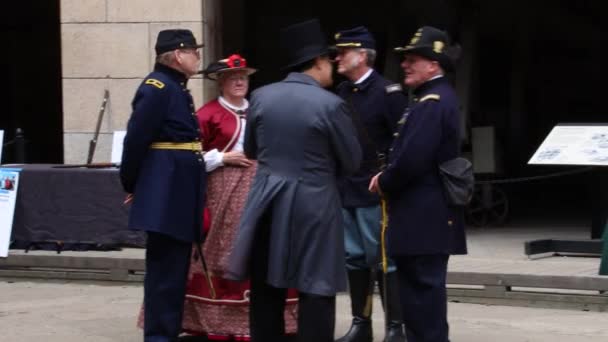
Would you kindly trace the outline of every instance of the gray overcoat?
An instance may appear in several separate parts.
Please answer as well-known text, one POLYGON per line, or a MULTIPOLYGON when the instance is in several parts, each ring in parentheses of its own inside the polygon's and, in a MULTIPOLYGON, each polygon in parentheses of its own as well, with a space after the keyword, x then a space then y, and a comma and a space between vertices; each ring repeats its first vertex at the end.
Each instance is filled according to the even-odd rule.
POLYGON ((302 292, 330 296, 346 289, 344 241, 340 199, 337 188, 337 178, 351 173, 358 169, 361 159, 361 149, 346 105, 340 98, 325 90, 310 76, 300 73, 292 73, 284 80, 261 88, 253 93, 247 119, 244 148, 247 156, 258 161, 258 167, 241 220, 238 234, 231 257, 227 279, 243 280, 248 277, 252 246, 256 233, 260 229, 262 216, 266 213, 270 215, 269 226, 270 239, 267 283, 278 288, 294 288, 302 292))

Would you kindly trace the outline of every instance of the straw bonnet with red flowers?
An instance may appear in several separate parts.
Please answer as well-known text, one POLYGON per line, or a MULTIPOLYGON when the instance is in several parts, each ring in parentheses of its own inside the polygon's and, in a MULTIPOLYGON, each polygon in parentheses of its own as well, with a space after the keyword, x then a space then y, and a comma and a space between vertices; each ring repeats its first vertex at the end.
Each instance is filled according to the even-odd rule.
POLYGON ((247 75, 251 75, 258 70, 253 68, 248 67, 246 59, 241 56, 237 54, 233 54, 226 58, 212 63, 208 65, 206 69, 201 72, 207 78, 213 80, 217 80, 220 74, 222 73, 241 70, 246 71, 247 75))

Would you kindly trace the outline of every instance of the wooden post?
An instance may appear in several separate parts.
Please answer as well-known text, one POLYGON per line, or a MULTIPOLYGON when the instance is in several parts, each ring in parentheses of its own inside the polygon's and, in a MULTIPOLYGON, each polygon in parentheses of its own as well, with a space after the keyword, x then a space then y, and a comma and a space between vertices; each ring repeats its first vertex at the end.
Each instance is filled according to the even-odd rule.
POLYGON ((475 8, 466 8, 462 9, 465 20, 463 20, 460 29, 460 43, 462 50, 462 54, 456 70, 456 76, 455 81, 456 91, 460 101, 461 125, 461 136, 463 141, 467 142, 469 138, 467 129, 470 122, 471 100, 471 88, 473 84, 474 62, 477 55, 477 34, 478 30, 477 21, 477 14, 475 8))
POLYGON ((608 230, 604 226, 603 241, 603 247, 601 260, 600 264, 599 275, 608 275, 608 230))

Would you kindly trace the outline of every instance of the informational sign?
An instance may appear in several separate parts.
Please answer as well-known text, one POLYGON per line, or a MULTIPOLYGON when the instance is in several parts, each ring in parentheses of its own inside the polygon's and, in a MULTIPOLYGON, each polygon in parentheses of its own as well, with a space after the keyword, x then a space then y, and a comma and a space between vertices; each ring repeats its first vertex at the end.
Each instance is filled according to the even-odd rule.
POLYGON ((16 169, 0 168, 0 257, 8 257, 8 252, 13 222, 16 199, 19 180, 19 173, 20 169, 16 169))
POLYGON ((537 150, 528 163, 529 164, 566 165, 608 165, 608 125, 557 125, 551 131, 537 150))
POLYGON ((2 162, 2 154, 4 143, 4 139, 3 141, 4 135, 4 131, 2 130, 0 130, 0 165, 2 162))
POLYGON ((113 136, 112 149, 111 162, 114 163, 120 163, 121 161, 123 149, 123 143, 126 133, 126 131, 114 131, 113 136))

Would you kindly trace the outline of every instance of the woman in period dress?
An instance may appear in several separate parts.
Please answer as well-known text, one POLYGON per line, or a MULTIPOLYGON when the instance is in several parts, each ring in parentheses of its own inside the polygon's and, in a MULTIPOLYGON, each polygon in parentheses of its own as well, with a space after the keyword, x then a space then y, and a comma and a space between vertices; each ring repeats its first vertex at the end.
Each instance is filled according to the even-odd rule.
MULTIPOLYGON (((227 341, 249 341, 249 282, 236 282, 223 279, 222 275, 227 265, 237 231, 241 214, 256 168, 256 162, 246 158, 243 152, 243 146, 245 119, 249 103, 245 97, 248 91, 249 76, 257 70, 247 67, 245 59, 238 55, 232 55, 227 58, 210 64, 203 72, 205 77, 217 81, 221 96, 203 105, 197 112, 205 153, 204 157, 208 174, 207 192, 206 225, 207 235, 202 251, 208 270, 209 280, 205 277, 197 248, 193 250, 186 295, 182 328, 185 332, 195 335, 206 335, 208 340, 227 341)), ((293 293, 287 298, 285 313, 285 333, 295 333, 297 324, 297 294, 293 293)))

